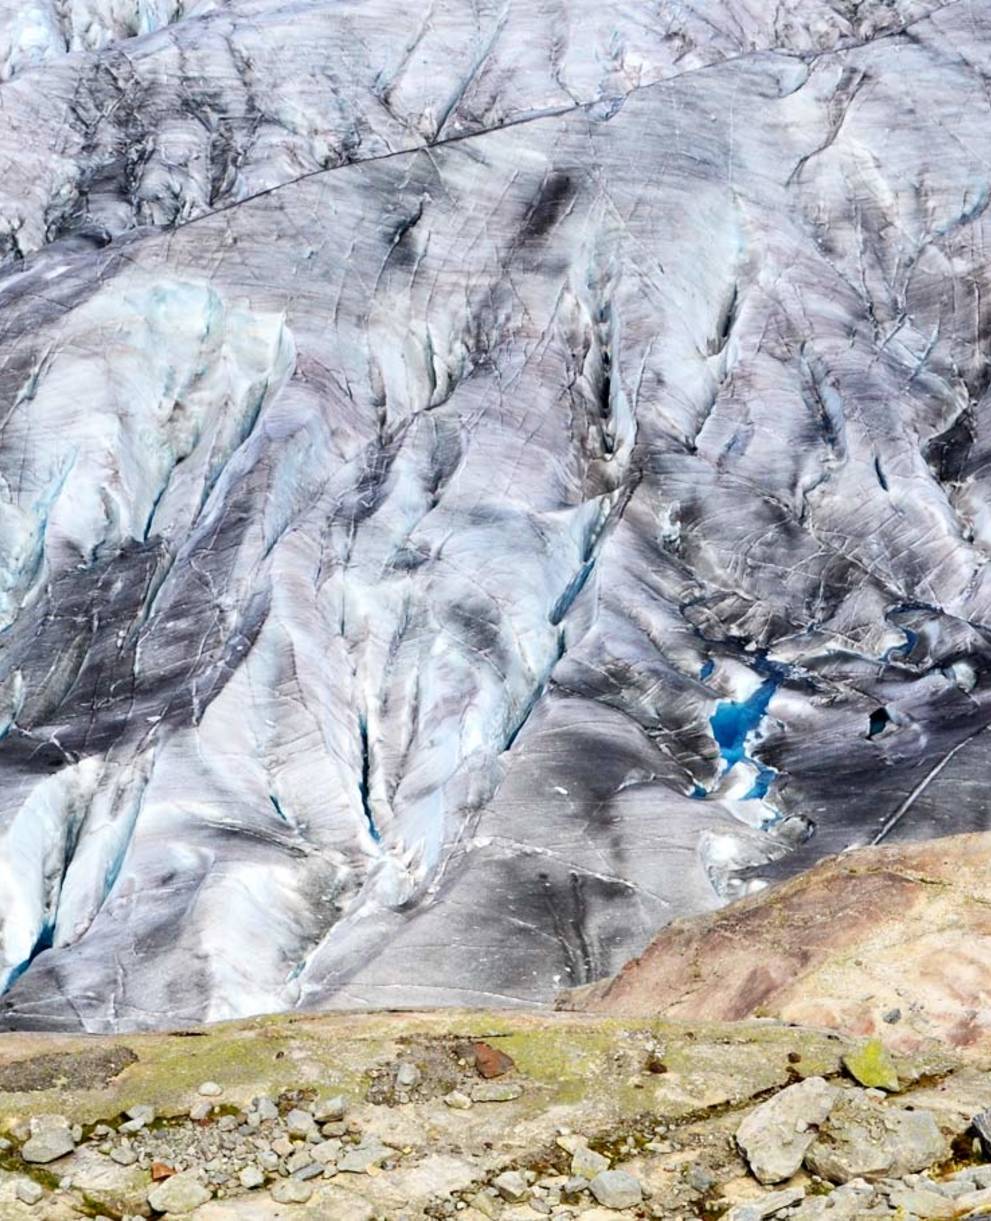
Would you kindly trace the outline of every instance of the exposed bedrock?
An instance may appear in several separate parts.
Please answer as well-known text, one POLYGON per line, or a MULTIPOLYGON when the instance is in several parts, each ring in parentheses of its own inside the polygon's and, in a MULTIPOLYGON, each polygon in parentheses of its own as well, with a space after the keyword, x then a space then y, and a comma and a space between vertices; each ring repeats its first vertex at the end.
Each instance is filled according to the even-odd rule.
POLYGON ((991 17, 972 4, 701 5, 645 12, 619 4, 396 6, 236 1, 129 11, 57 7, 58 35, 32 55, 8 56, 0 138, 8 261, 0 281, 0 939, 6 1027, 136 1028, 296 1007, 545 1003, 560 989, 610 975, 672 917, 707 911, 850 845, 923 838, 984 827, 989 691, 987 259, 991 17))

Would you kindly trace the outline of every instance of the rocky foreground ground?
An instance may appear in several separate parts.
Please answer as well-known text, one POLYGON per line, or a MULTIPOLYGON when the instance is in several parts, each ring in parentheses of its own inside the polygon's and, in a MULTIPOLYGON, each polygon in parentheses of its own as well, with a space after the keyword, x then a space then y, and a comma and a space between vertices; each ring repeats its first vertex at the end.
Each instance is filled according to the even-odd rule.
POLYGON ((277 1219, 365 1221, 463 1217, 465 1221, 634 1218, 827 1219, 991 1216, 991 1164, 985 1164, 981 1114, 991 1105, 991 1073, 980 1049, 889 1055, 878 1042, 758 1020, 704 1025, 577 1014, 444 1013, 268 1018, 192 1031, 95 1039, 11 1035, 0 1050, 0 1218, 193 1217, 200 1221, 277 1219))

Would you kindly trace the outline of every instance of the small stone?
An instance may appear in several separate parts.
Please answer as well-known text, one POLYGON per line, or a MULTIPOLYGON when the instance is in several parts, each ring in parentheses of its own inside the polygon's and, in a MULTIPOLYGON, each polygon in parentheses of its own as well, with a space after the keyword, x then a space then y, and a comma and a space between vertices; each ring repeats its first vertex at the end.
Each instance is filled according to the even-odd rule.
POLYGON ((880 1089, 890 1092, 897 1092, 900 1088, 897 1072, 892 1061, 880 1039, 871 1038, 854 1051, 843 1056, 843 1065, 853 1078, 865 1087, 880 1089))
POLYGON ((241 1169, 238 1175, 238 1179, 242 1187, 249 1190, 260 1187, 265 1183, 265 1176, 261 1169, 255 1165, 249 1165, 241 1169))
POLYGON ((469 1109, 472 1105, 472 1100, 462 1092, 455 1090, 444 1096, 444 1101, 447 1106, 453 1109, 464 1110, 469 1109))
POLYGON ((313 1111, 314 1119, 320 1123, 335 1123, 343 1120, 347 1109, 346 1102, 343 1096, 337 1095, 316 1104, 313 1111))
POLYGON ((219 1096, 223 1093, 223 1089, 218 1083, 211 1081, 205 1081, 198 1088, 198 1095, 205 1097, 215 1097, 219 1096))
POLYGON ((308 1165, 312 1162, 312 1158, 308 1150, 300 1149, 294 1152, 286 1161, 287 1168, 291 1174, 308 1165))
POLYGON ((588 1179, 582 1176, 572 1176, 566 1180, 562 1187, 562 1195, 568 1198, 574 1198, 589 1190, 589 1183, 588 1179))
POLYGON ((755 1176, 760 1182, 769 1184, 786 1180, 798 1170, 804 1157, 816 1138, 816 1127, 825 1121, 838 1095, 838 1091, 821 1077, 811 1077, 782 1090, 745 1117, 737 1130, 736 1139, 755 1176), (797 1130, 801 1122, 805 1125, 802 1131, 797 1130))
POLYGON ((469 1202, 471 1207, 485 1217, 493 1221, 497 1218, 499 1207, 490 1195, 484 1192, 479 1192, 471 1198, 469 1202))
POLYGON ((190 1109, 190 1119, 195 1122, 201 1122, 207 1119, 212 1112, 213 1108, 211 1103, 205 1101, 201 1101, 194 1104, 190 1109))
POLYGON ((316 1128, 316 1122, 313 1115, 306 1111, 296 1108, 289 1111, 285 1119, 287 1129, 291 1136, 305 1137, 316 1128))
POLYGON ((473 1047, 475 1068, 480 1075, 487 1079, 504 1075, 515 1068, 515 1062, 508 1054, 483 1042, 474 1042, 473 1047))
POLYGON ((935 1190, 917 1187, 898 1187, 889 1192, 889 1201, 893 1209, 901 1209, 904 1215, 912 1215, 921 1219, 951 1218, 959 1214, 959 1201, 955 1201, 935 1190))
POLYGON ((901 1020, 902 1014, 901 1009, 896 1007, 885 1012, 882 1016, 882 1020, 888 1024, 894 1024, 901 1020))
POLYGON ((289 1157, 293 1152, 295 1147, 289 1139, 283 1136, 278 1138, 272 1142, 272 1148, 280 1157, 289 1157))
POLYGON ((409 1089, 419 1084, 421 1077, 420 1071, 415 1064, 408 1062, 401 1062, 397 1068, 396 1077, 396 1085, 403 1089, 409 1089))
POLYGON ((340 1172, 357 1173, 363 1173, 376 1166, 389 1156, 390 1150, 377 1142, 357 1146, 353 1148, 338 1159, 337 1168, 340 1172))
POLYGON ((278 1119, 279 1115, 278 1107, 270 1098, 262 1096, 254 1100, 254 1108, 262 1122, 269 1122, 278 1119))
POLYGON ((805 1195, 805 1188, 798 1187, 769 1194, 760 1199, 743 1203, 731 1209, 725 1221, 763 1221, 803 1200, 805 1195))
POLYGON ((601 1172, 610 1169, 610 1159, 584 1145, 579 1145, 573 1152, 571 1163, 571 1173, 573 1177, 589 1180, 601 1172))
POLYGON ((513 1100, 520 1097, 523 1092, 521 1086, 508 1082, 486 1082, 477 1084, 472 1087, 470 1096, 472 1101, 483 1103, 504 1102, 513 1100))
POLYGON ((529 1193, 529 1188, 523 1175, 516 1171, 506 1171, 495 1178, 492 1185, 504 1200, 511 1203, 517 1203, 523 1201, 529 1193))
POLYGON ((27 1205, 32 1206, 38 1203, 44 1197, 44 1192, 41 1186, 32 1180, 28 1179, 22 1179, 18 1181, 15 1190, 16 1197, 19 1201, 27 1205))
POLYGON ((972 1120, 972 1126, 977 1134, 985 1157, 991 1157, 991 1110, 985 1110, 974 1116, 972 1120))
POLYGON ((337 1139, 329 1139, 321 1142, 311 1148, 310 1154, 313 1159, 323 1165, 327 1165, 335 1161, 342 1149, 341 1141, 337 1139))
POLYGON ((302 1181, 296 1178, 282 1179, 271 1187, 271 1196, 277 1203, 284 1204, 306 1203, 312 1197, 313 1187, 309 1182, 302 1181))
POLYGON ((826 1195, 816 1195, 807 1197, 791 1215, 791 1221, 857 1221, 865 1215, 875 1196, 874 1188, 863 1180, 857 1178, 826 1195))
POLYGON ((47 1164, 74 1151, 75 1145, 68 1122, 60 1115, 41 1115, 30 1120, 30 1135, 21 1149, 21 1156, 24 1161, 34 1164, 47 1164))
POLYGON ((640 1182, 628 1172, 620 1170, 605 1170, 596 1175, 590 1182, 590 1191, 599 1204, 609 1209, 620 1210, 642 1203, 643 1194, 640 1182))
POLYGON ((160 1182, 173 1176, 176 1172, 175 1168, 167 1163, 160 1161, 153 1161, 150 1168, 150 1174, 153 1182, 160 1182))
POLYGON ((991 1210, 991 1189, 983 1189, 957 1196, 954 1201, 956 1208, 956 1215, 963 1213, 979 1213, 984 1214, 991 1210))
POLYGON ((257 1154, 257 1159, 259 1163, 265 1170, 274 1171, 278 1169, 280 1159, 277 1153, 271 1150, 262 1150, 257 1154))
POLYGON ((325 1137, 340 1137, 345 1135, 348 1130, 348 1126, 344 1123, 339 1121, 323 1123, 320 1128, 321 1134, 325 1137))
POLYGON ((292 1177, 301 1181, 306 1181, 321 1176, 325 1168, 323 1164, 312 1162, 307 1165, 294 1171, 292 1177))
POLYGON ((156 1113, 154 1107, 146 1104, 140 1104, 128 1109, 125 1113, 128 1117, 128 1121, 121 1125, 121 1131, 136 1132, 149 1125, 156 1119, 156 1113))
POLYGON ((190 1212, 211 1200, 211 1192, 203 1186, 193 1171, 184 1171, 170 1177, 163 1182, 151 1188, 147 1195, 148 1202, 157 1212, 181 1214, 190 1212))
POLYGON ((137 1160, 137 1154, 133 1148, 127 1144, 123 1144, 112 1149, 109 1157, 116 1163, 123 1166, 129 1166, 135 1164, 137 1160))

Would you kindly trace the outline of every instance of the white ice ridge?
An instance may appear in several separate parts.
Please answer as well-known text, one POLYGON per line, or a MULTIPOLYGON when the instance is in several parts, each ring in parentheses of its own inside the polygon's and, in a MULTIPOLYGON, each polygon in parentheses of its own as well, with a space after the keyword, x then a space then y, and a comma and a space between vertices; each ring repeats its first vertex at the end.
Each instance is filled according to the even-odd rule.
POLYGON ((62 53, 19 70, 2 87, 0 215, 0 683, 0 1025, 34 1028, 135 1029, 292 1007, 547 1002, 556 988, 612 973, 666 921, 748 893, 851 843, 980 827, 989 625, 987 266, 991 17, 966 4, 861 3, 855 16, 825 4, 695 3, 650 10, 574 0, 558 5, 233 0, 210 7, 90 8, 102 33, 83 35, 81 11, 58 7, 62 53))

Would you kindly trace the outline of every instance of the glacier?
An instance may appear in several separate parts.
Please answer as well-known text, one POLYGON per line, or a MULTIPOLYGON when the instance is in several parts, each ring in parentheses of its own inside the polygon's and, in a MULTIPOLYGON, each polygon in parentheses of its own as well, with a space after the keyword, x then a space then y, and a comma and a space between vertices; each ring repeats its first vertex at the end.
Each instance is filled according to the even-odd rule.
POLYGON ((545 1004, 558 990, 610 975, 670 920, 715 908, 849 847, 983 829, 991 702, 989 408, 991 12, 971 0, 540 1, 166 0, 0 1, 0 1028, 99 1031, 151 1028, 289 1009, 545 1004))

